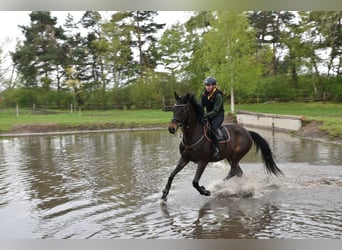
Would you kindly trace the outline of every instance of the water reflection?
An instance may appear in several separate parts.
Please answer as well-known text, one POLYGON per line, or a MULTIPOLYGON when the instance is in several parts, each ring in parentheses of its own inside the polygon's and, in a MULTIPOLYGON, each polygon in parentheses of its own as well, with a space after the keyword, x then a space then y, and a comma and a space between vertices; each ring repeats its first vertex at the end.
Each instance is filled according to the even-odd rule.
POLYGON ((174 168, 179 156, 178 147, 180 140, 179 136, 170 136, 166 130, 160 131, 142 131, 6 138, 0 139, 0 217, 2 221, 0 232, 1 238, 215 238, 342 238, 342 225, 336 218, 342 217, 342 201, 339 194, 342 190, 341 152, 342 146, 300 139, 284 134, 273 134, 266 131, 258 131, 269 141, 278 165, 287 174, 285 179, 268 178, 262 168, 261 156, 251 151, 243 160, 241 165, 246 177, 224 183, 220 183, 228 171, 227 163, 209 164, 201 180, 203 184, 213 189, 213 197, 202 197, 193 188, 191 183, 195 170, 194 164, 189 164, 175 179, 169 197, 167 206, 160 207, 159 200, 161 192, 169 174, 174 168), (244 195, 247 191, 251 193, 250 197, 244 195))
POLYGON ((202 239, 218 238, 225 239, 248 238, 255 238, 255 234, 268 228, 272 221, 273 215, 278 210, 276 206, 267 202, 265 203, 253 199, 236 201, 232 200, 223 200, 213 199, 203 204, 191 224, 192 226, 190 232, 183 228, 185 224, 177 225, 177 221, 174 220, 174 216, 168 210, 167 206, 163 206, 162 209, 166 218, 170 218, 171 224, 174 228, 175 231, 183 231, 185 238, 202 239))
MULTIPOLYGON (((284 162, 285 163, 291 162, 300 163, 306 163, 315 165, 319 164, 323 164, 342 165, 342 158, 340 157, 342 148, 342 144, 337 144, 326 142, 321 142, 308 139, 298 138, 286 133, 275 133, 271 131, 253 128, 249 129, 259 133, 269 142, 274 155, 277 162, 280 163, 284 162)), ((255 162, 253 156, 249 162, 255 162)))

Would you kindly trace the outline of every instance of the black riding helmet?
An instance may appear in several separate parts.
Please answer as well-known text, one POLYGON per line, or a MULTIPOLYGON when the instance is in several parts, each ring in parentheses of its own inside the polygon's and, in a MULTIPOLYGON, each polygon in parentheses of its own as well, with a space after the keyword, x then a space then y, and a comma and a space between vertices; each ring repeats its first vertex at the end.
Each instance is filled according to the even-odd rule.
POLYGON ((216 85, 216 81, 217 82, 215 78, 211 76, 207 77, 204 81, 204 85, 216 85))

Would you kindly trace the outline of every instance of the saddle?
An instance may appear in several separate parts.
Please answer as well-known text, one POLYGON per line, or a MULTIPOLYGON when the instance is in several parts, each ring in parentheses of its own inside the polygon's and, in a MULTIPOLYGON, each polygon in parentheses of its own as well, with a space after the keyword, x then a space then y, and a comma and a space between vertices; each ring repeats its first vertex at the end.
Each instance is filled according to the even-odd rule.
MULTIPOLYGON (((226 127, 222 126, 216 131, 213 131, 215 136, 216 136, 219 142, 226 142, 230 140, 230 135, 229 131, 226 127)), ((209 129, 210 130, 211 130, 210 126, 209 129)))

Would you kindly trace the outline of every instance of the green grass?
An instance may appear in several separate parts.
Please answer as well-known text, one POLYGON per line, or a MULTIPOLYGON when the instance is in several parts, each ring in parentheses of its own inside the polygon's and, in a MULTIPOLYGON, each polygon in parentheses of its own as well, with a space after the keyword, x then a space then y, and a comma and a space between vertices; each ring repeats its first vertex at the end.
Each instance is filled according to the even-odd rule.
POLYGON ((96 124, 103 124, 102 128, 123 128, 151 126, 166 126, 172 117, 172 112, 164 112, 160 110, 121 110, 99 111, 85 111, 72 113, 65 111, 34 112, 21 110, 18 117, 15 110, 3 110, 0 114, 0 132, 8 132, 13 126, 18 125, 51 124, 68 127, 86 126, 96 124))
POLYGON ((247 104, 237 105, 236 110, 244 110, 248 111, 265 113, 276 114, 292 115, 303 116, 305 121, 310 121, 315 120, 323 123, 321 130, 328 133, 329 136, 334 137, 342 137, 342 104, 328 103, 317 102, 303 103, 294 103, 291 102, 287 103, 278 103, 256 104, 247 104))
MULTIPOLYGON (((172 112, 164 112, 161 110, 128 110, 88 111, 77 112, 71 113, 67 111, 29 111, 21 110, 18 117, 14 109, 4 109, 0 111, 0 132, 9 132, 13 126, 23 124, 52 124, 63 127, 69 128, 81 126, 85 127, 95 125, 102 125, 95 128, 121 128, 166 126, 172 117, 172 112)), ((324 103, 317 102, 305 103, 291 103, 246 104, 236 105, 236 110, 244 110, 264 113, 294 115, 303 116, 306 121, 314 120, 323 122, 322 131, 327 132, 329 136, 342 138, 342 104, 324 103)), ((231 110, 227 104, 226 111, 231 110)))

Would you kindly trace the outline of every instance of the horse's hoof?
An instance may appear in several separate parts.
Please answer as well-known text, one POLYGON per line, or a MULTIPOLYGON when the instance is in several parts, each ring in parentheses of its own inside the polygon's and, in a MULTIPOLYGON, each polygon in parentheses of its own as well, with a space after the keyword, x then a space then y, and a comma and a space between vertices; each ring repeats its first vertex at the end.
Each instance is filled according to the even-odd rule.
POLYGON ((160 199, 160 206, 166 206, 167 204, 167 200, 165 197, 164 199, 160 199))
POLYGON ((205 196, 210 196, 211 192, 210 194, 210 191, 206 190, 204 186, 201 186, 201 192, 200 193, 205 196))
POLYGON ((230 175, 227 176, 222 180, 226 181, 230 180, 233 176, 228 176, 230 175))

